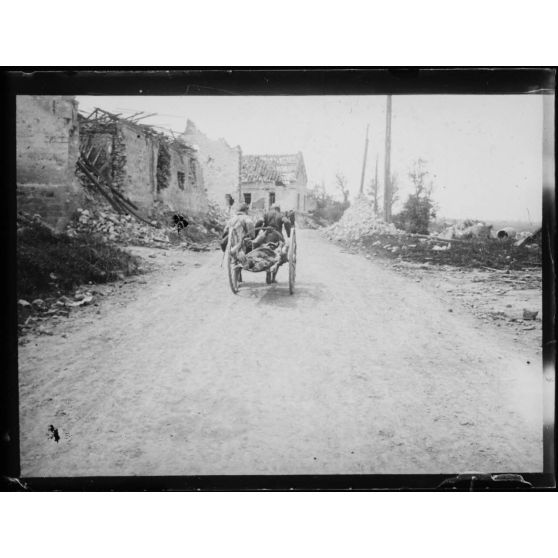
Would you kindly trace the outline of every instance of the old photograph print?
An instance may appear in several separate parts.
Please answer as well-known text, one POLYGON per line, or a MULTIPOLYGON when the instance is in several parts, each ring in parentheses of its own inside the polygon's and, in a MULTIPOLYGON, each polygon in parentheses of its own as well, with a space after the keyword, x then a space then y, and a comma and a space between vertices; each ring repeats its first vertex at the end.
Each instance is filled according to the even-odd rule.
POLYGON ((375 95, 272 96, 18 95, 16 102, 18 364, 21 477, 252 475, 456 474, 468 471, 541 473, 543 466, 542 253, 543 134, 545 123, 542 95, 375 95))

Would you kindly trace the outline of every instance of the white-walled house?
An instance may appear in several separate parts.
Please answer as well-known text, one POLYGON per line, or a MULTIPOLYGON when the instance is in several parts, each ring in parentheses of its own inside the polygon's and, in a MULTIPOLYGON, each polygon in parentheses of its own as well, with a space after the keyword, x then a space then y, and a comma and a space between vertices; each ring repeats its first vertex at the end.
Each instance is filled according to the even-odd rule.
POLYGON ((307 187, 307 176, 302 152, 294 154, 280 155, 242 155, 240 179, 241 202, 247 202, 253 210, 266 210, 275 203, 279 204, 282 210, 307 211, 310 207, 310 193, 307 187))

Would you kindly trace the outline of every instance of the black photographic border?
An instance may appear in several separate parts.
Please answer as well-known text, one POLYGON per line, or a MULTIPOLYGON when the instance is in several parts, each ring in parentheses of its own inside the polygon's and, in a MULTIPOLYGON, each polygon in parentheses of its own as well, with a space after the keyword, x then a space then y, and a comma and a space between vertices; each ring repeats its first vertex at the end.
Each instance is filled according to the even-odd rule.
MULTIPOLYGON (((442 482, 458 475, 461 471, 430 475, 302 475, 122 477, 78 477, 20 478, 16 272, 15 95, 216 95, 317 95, 520 94, 553 95, 555 91, 556 69, 544 67, 527 68, 417 67, 360 68, 338 67, 223 67, 157 68, 119 67, 75 68, 55 67, 47 68, 4 68, 0 82, 1 106, 0 130, 3 137, 1 157, 4 180, 1 227, 3 240, 1 244, 5 286, 2 301, 2 402, 1 411, 2 482, 4 490, 62 491, 146 491, 177 490, 232 491, 273 490, 277 491, 350 490, 435 490, 442 482)), ((544 176, 542 232, 543 270, 543 366, 555 369, 556 333, 555 329, 556 265, 554 261, 556 242, 556 172, 554 164, 554 176, 544 176)), ((544 444, 543 473, 514 471, 540 491, 555 487, 556 451, 554 424, 545 424, 543 434, 544 444)), ((556 127, 556 103, 552 96, 554 108, 554 139, 556 127)), ((556 144, 554 140, 554 161, 556 157, 556 144)))

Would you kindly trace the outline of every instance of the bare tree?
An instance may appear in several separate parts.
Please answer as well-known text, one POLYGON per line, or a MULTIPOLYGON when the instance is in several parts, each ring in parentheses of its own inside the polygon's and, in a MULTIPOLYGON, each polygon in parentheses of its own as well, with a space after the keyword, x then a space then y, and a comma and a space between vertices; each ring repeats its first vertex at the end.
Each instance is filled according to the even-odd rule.
POLYGON ((414 194, 418 197, 424 196, 429 198, 432 192, 433 186, 433 179, 426 181, 430 173, 426 168, 427 161, 419 157, 419 159, 415 161, 409 171, 408 175, 415 188, 414 194))
POLYGON ((314 188, 313 186, 312 192, 313 196, 316 200, 323 201, 325 200, 327 196, 324 183, 323 181, 320 183, 315 183, 314 188))
POLYGON ((336 187, 340 192, 343 198, 343 203, 346 204, 348 203, 349 190, 347 188, 347 180, 345 176, 342 172, 336 172, 336 187))

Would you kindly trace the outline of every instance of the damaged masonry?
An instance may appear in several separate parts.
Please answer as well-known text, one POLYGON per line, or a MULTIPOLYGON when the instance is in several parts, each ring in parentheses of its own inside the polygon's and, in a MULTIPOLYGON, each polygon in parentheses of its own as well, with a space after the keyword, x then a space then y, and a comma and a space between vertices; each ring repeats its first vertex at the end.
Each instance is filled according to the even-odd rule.
POLYGON ((80 151, 95 167, 99 176, 112 183, 113 187, 140 207, 148 209, 155 203, 165 204, 172 211, 186 211, 194 215, 200 215, 208 211, 208 202, 203 183, 203 178, 195 150, 177 138, 171 138, 149 126, 140 124, 130 118, 124 119, 97 108, 92 114, 86 117, 80 116, 80 151))
MULTIPOLYGON (((178 216, 190 223, 191 240, 200 241, 207 234, 217 235, 225 217, 222 212, 208 197, 196 149, 175 133, 139 123, 145 117, 138 114, 126 118, 98 108, 87 114, 80 113, 77 102, 71 96, 19 96, 17 100, 17 180, 18 212, 35 215, 46 225, 54 227, 58 232, 84 229, 83 211, 88 222, 101 212, 100 221, 106 220, 104 214, 113 213, 117 220, 138 222, 145 226, 160 229, 157 241, 173 240, 174 219, 178 216)), ((108 235, 109 240, 133 241, 134 231, 125 238, 108 235)), ((106 228, 107 223, 98 223, 100 228, 106 228)), ((147 236, 155 234, 152 230, 147 236)))
POLYGON ((208 251, 216 247, 227 215, 208 198, 197 150, 175 134, 140 123, 138 116, 125 118, 98 108, 88 114, 79 113, 77 101, 71 96, 19 96, 17 100, 17 165, 19 310, 20 321, 28 330, 36 321, 34 313, 44 317, 62 315, 69 309, 92 302, 91 290, 81 286, 88 283, 102 283, 124 278, 147 267, 130 254, 134 245, 165 249, 173 245, 193 251, 208 251), (73 293, 76 299, 67 298, 73 293))

